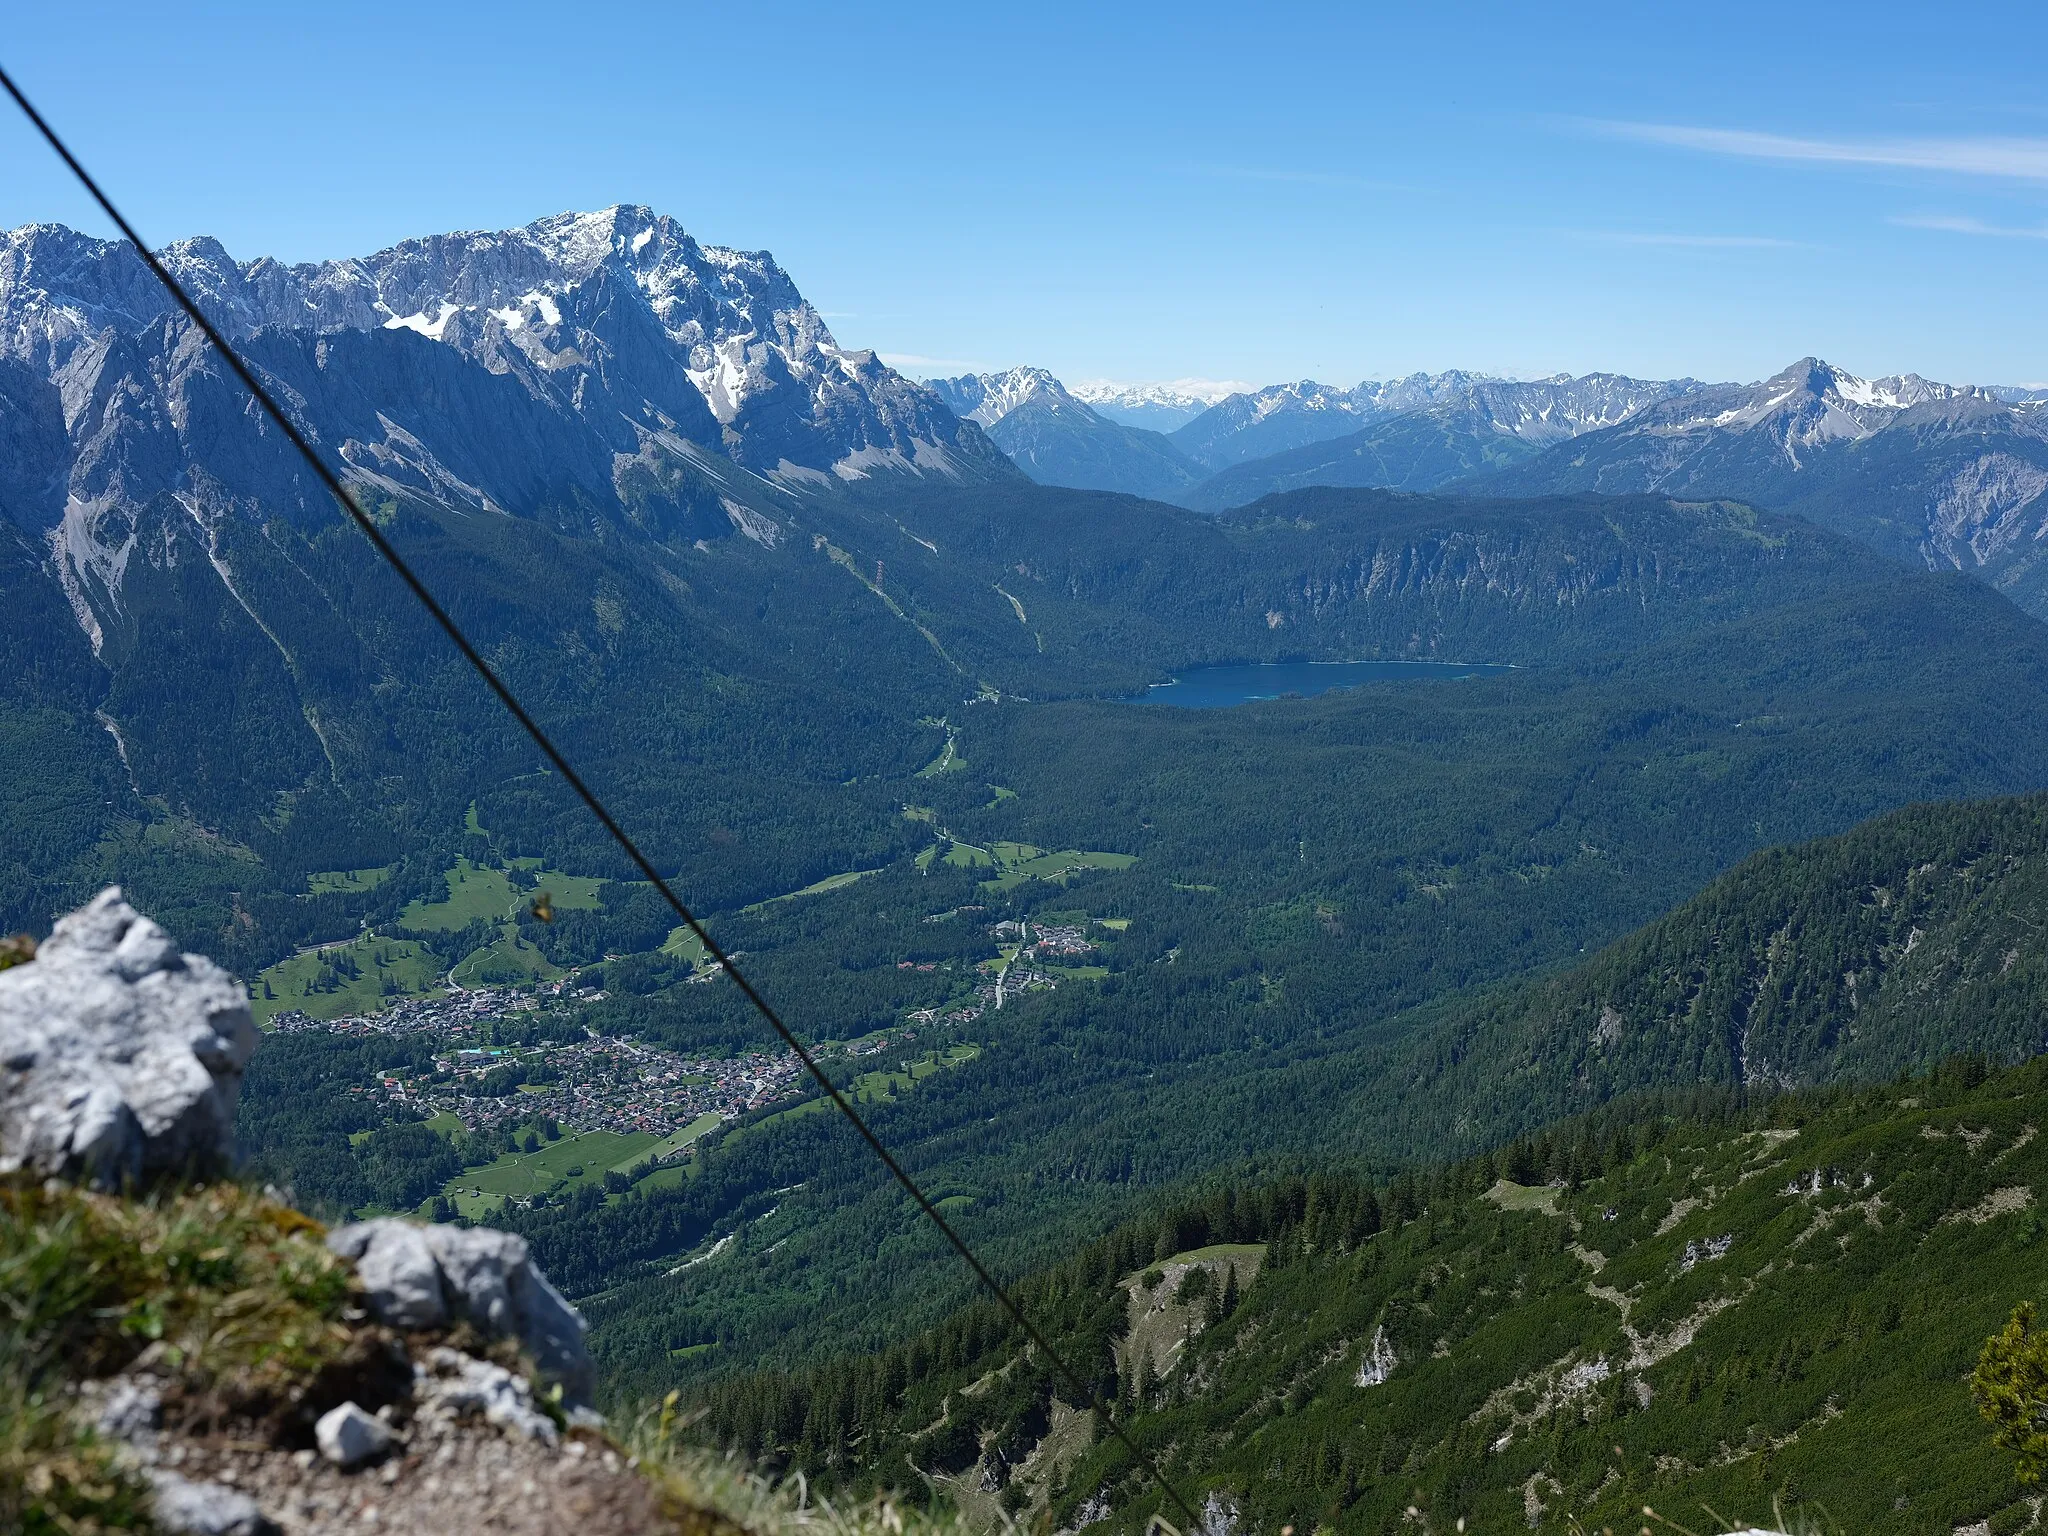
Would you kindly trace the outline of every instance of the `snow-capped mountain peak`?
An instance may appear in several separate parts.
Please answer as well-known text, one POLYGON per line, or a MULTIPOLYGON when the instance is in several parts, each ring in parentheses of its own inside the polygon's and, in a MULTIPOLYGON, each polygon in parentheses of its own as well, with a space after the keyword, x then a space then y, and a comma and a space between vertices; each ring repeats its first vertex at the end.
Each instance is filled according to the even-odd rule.
POLYGON ((1002 372, 927 380, 926 387, 960 417, 982 426, 1020 469, 1041 483, 1158 496, 1180 491, 1200 477, 1197 467, 1177 453, 1161 435, 1102 414, 1075 397, 1048 369, 1017 366, 1002 372))
MULTIPOLYGON (((423 236, 362 257, 289 265, 267 258, 239 262, 209 236, 182 240, 164 249, 165 262, 228 334, 410 332, 450 348, 495 375, 551 380, 572 408, 608 440, 627 422, 635 432, 671 432, 791 484, 815 476, 857 478, 884 464, 920 472, 1000 472, 1000 461, 924 391, 880 363, 872 352, 844 349, 769 253, 701 245, 673 219, 640 205, 552 215, 516 229, 423 236)), ((126 243, 99 241, 56 226, 32 226, 0 235, 0 351, 54 372, 84 343, 105 331, 139 333, 172 307, 126 243)), ((619 449, 638 450, 630 433, 619 449)))
POLYGON ((1207 409, 1232 395, 1250 391, 1254 386, 1240 382, 1188 378, 1172 381, 1128 384, 1104 380, 1093 380, 1069 386, 1071 394, 1102 416, 1126 425, 1170 433, 1190 422, 1207 409))
POLYGON ((1693 434, 1702 430, 1741 431, 1762 428, 1780 443, 1783 452, 1796 462, 1801 448, 1825 441, 1864 438, 1890 425, 1904 411, 1946 404, 2000 404, 1993 390, 1934 382, 1912 373, 1866 380, 1815 357, 1806 357, 1759 384, 1714 386, 1645 414, 1640 429, 1665 436, 1693 434))
POLYGON ((1062 406, 1086 410, 1048 369, 1020 365, 1001 372, 926 381, 927 387, 937 393, 961 418, 972 420, 984 428, 990 428, 1027 402, 1039 398, 1056 410, 1062 406))

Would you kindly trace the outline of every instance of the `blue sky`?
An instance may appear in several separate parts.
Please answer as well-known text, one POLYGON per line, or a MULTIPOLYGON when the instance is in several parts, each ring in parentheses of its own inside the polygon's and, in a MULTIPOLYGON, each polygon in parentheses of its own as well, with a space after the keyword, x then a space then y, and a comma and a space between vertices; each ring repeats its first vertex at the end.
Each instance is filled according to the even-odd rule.
MULTIPOLYGON (((1811 352, 1863 374, 1908 371, 1967 383, 2048 381, 2048 21, 2038 7, 1534 6, 950 5, 408 5, 72 4, 15 9, 0 55, 153 240, 212 232, 238 255, 306 259, 356 253, 432 230, 506 226, 566 208, 639 201, 675 215, 703 241, 772 250, 848 345, 873 346, 915 373, 1038 362, 1071 379, 1355 380, 1446 367, 1755 379, 1811 352)), ((0 224, 53 220, 101 228, 22 124, 0 124, 0 224)))

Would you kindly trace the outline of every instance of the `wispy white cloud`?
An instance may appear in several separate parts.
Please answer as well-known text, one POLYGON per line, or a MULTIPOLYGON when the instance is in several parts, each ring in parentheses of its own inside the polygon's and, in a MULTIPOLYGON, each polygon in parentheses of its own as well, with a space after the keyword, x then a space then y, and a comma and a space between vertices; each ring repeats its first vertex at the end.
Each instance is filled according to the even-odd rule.
POLYGON ((1761 160, 1914 169, 1965 175, 2048 182, 2048 138, 2007 136, 1823 139, 1746 130, 1590 119, 1585 126, 1618 137, 1720 155, 1761 160))
POLYGON ((2048 226, 2030 227, 2013 227, 1996 225, 1974 218, 1963 216, 1917 215, 1893 217, 1887 221, 1895 226, 1987 237, 2040 240, 2048 240, 2048 226))
POLYGON ((1643 246, 1715 249, 1799 249, 1810 248, 1806 242, 1765 236, 1588 230, 1569 230, 1564 232, 1575 238, 1608 243, 1643 246))

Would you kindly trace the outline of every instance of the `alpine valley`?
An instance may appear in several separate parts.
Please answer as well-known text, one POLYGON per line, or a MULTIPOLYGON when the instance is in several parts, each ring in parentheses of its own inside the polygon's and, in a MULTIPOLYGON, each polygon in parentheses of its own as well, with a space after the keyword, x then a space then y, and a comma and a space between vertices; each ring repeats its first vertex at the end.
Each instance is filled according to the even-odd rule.
MULTIPOLYGON (((2038 1519, 1974 1420, 1964 1375, 1984 1334, 2036 1285, 2048 849, 2048 418, 2021 392, 1852 376, 1810 359, 1761 385, 1444 373, 1347 387, 1067 386, 1036 367, 921 382, 845 347, 770 255, 699 244, 667 215, 619 206, 296 267, 187 239, 162 253, 374 519, 956 1226, 1042 1317, 1224 1533, 1612 1526, 1651 1499, 1766 1518, 1773 1498, 1887 1531, 2015 1533, 2038 1519), (1231 708, 1141 708, 1145 688, 1205 667, 1267 665, 1293 681, 1231 708), (1307 688, 1305 667, 1389 663, 1353 687, 1307 688)), ((513 724, 126 246, 39 224, 0 237, 0 921, 37 933, 106 884, 248 980, 263 1038, 239 1108, 245 1170, 321 1216, 415 1213, 509 1228, 584 1313, 612 1411, 681 1393, 721 1441, 844 1490, 908 1489, 989 1530, 1014 1517, 1140 1531, 1160 1495, 988 1306, 937 1234, 513 724)))

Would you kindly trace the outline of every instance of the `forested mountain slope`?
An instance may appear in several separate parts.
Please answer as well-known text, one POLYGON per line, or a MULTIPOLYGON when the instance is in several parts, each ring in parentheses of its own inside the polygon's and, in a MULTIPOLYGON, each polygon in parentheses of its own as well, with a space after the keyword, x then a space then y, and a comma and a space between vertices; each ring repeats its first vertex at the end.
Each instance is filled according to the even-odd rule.
MULTIPOLYGON (((2039 1290, 2048 1076, 2039 1062, 1992 1076, 1966 1058, 1927 1078, 1853 1091, 1808 1091, 1741 1108, 1641 1098, 1482 1158, 1384 1183, 1333 1177, 1220 1190, 1106 1237, 1018 1292, 1185 1492, 1257 1527, 1350 1531, 1623 1528, 1648 1504, 1682 1527, 1800 1518, 1859 1531, 1941 1533, 1989 1518, 1995 1532, 2030 1527, 2035 1515, 1971 1402, 1967 1376, 1983 1339, 2039 1290)), ((997 1508, 1131 1531, 1166 1506, 1159 1492, 986 1303, 878 1357, 845 1360, 795 1377, 747 1377, 710 1392, 711 1423, 733 1442, 857 1485, 920 1485, 996 1524, 997 1508)))
MULTIPOLYGON (((1451 995, 1593 951, 1684 899, 1759 843, 1838 827, 1921 794, 1911 785, 2036 784, 2035 746, 2013 738, 2006 703, 2035 686, 2032 625, 1976 584, 1892 570, 1897 584, 1743 619, 1614 660, 1463 683, 1376 687, 1325 699, 1193 713, 1089 702, 974 711, 959 738, 969 773, 929 780, 919 794, 941 832, 926 868, 886 872, 802 907, 720 920, 800 1029, 831 1038, 885 1026, 927 986, 905 963, 963 963, 976 932, 1003 919, 1102 919, 1099 982, 1065 982, 917 1043, 972 1039, 977 1057, 872 1112, 921 1177, 958 1200, 955 1220, 1010 1264, 1026 1266, 1060 1233, 1087 1233, 1153 1190, 1205 1172, 1341 1155, 1388 1163, 1490 1139, 1598 1100, 1567 1071, 1524 1081, 1520 1041, 1463 1061, 1469 1077, 1432 1088, 1459 1010, 1451 995), (1009 843, 1129 853, 1137 863, 1049 884, 990 881, 972 851, 1009 843), (2012 615, 2004 650, 1978 646, 1998 612, 2012 615), (1458 1093, 1485 1103, 1489 1116, 1460 1125, 1458 1093)), ((705 1179, 601 1211, 536 1213, 531 1229, 549 1266, 593 1299, 600 1351, 621 1379, 648 1382, 763 1357, 798 1359, 834 1338, 883 1341, 961 1280, 840 1128, 810 1120, 765 1128, 705 1154, 705 1179)), ((680 1046, 756 1038, 730 993, 684 981, 619 1007, 633 1028, 680 1046)), ((1656 1064, 1691 1082, 1692 1060, 1656 1064)))
MULTIPOLYGON (((934 754, 966 698, 1130 692, 1189 663, 1282 657, 1442 656, 1530 662, 1601 649, 1859 579, 1855 558, 1806 527, 1730 507, 1657 502, 1468 503, 1322 491, 1219 521, 1127 498, 1033 487, 1020 480, 976 489, 904 486, 772 495, 757 482, 722 535, 592 513, 573 497, 481 514, 409 494, 378 503, 388 532, 624 810, 656 855, 715 908, 795 888, 899 848, 901 785, 934 754)), ((174 494, 140 504, 118 581, 81 609, 29 529, 10 532, 11 739, 52 814, 36 813, 42 850, 5 884, 8 921, 25 927, 105 877, 124 878, 172 922, 252 971, 321 934, 296 925, 287 905, 309 871, 387 865, 403 848, 426 846, 429 871, 445 867, 471 802, 524 852, 594 873, 623 871, 600 837, 545 780, 495 707, 339 515, 196 520, 174 494)))
POLYGON ((1689 1081, 1789 1087, 1846 1078, 1871 1080, 1963 1048, 2014 1060, 2048 1048, 2048 957, 2040 922, 2048 896, 2048 799, 2034 798, 1911 807, 1829 840, 1756 854, 1672 913, 1567 974, 1466 1011, 1432 1041, 1417 1086, 1475 1128, 1530 1104, 1574 1107, 1640 1086, 1689 1081))

